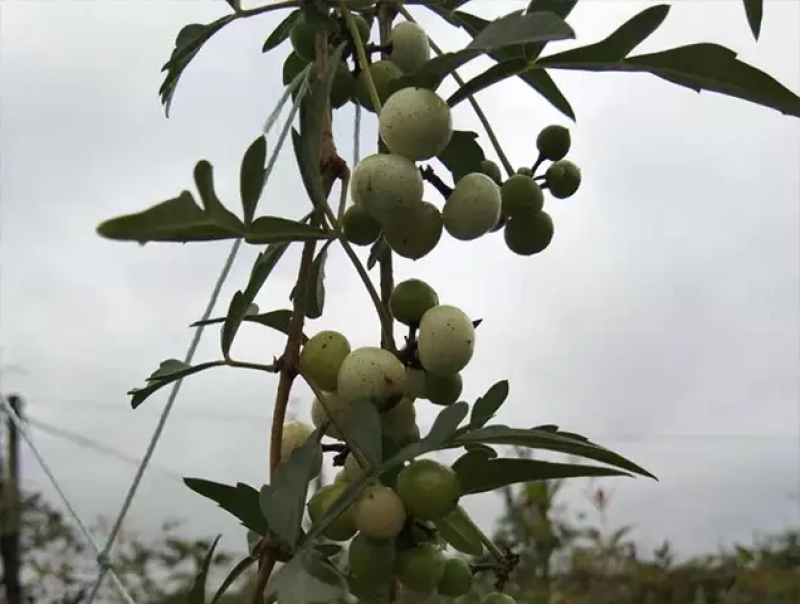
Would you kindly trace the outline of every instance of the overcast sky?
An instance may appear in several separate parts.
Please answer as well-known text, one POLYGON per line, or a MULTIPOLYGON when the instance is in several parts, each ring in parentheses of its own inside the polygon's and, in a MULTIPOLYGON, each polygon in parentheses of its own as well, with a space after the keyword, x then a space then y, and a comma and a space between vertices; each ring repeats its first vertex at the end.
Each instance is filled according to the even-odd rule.
MULTIPOLYGON (((397 261, 397 278, 424 278, 438 290, 441 299, 483 319, 473 363, 465 374, 465 397, 471 401, 499 379, 510 379, 511 395, 498 420, 524 426, 553 422, 620 451, 658 475, 661 481, 619 479, 606 482, 616 493, 610 521, 636 523, 637 537, 650 546, 668 536, 685 553, 800 522, 800 442, 799 134, 798 120, 738 100, 687 91, 645 74, 555 73, 578 115, 570 157, 583 169, 584 183, 575 198, 546 202, 557 231, 550 249, 535 258, 516 257, 505 249, 500 233, 466 245, 447 238, 424 261, 397 261)), ((141 457, 166 399, 167 388, 133 412, 126 397, 164 358, 183 357, 193 333, 187 326, 200 317, 231 243, 138 245, 104 241, 93 230, 105 218, 142 209, 192 187, 192 168, 203 157, 214 163, 220 197, 237 210, 240 157, 280 95, 280 67, 289 45, 263 56, 260 46, 279 18, 269 15, 232 24, 210 41, 184 73, 168 120, 156 95, 177 32, 186 23, 211 21, 228 11, 223 0, 155 2, 43 2, 5 0, 2 10, 2 215, 2 363, 26 372, 2 371, 3 391, 24 393, 30 417, 79 434, 133 457, 141 457)), ((216 370, 187 379, 126 527, 147 532, 161 519, 183 516, 193 534, 225 533, 224 548, 242 549, 245 537, 234 521, 180 484, 179 475, 259 485, 266 475, 269 421, 276 378, 233 370, 216 370)), ((739 0, 677 3, 662 28, 638 50, 648 52, 699 40, 728 45, 795 91, 800 90, 800 3, 768 2, 760 44, 752 41, 739 0)), ((136 466, 31 428, 36 444, 84 518, 116 514, 136 466)), ((538 129, 567 121, 519 81, 479 95, 514 165, 531 165, 538 129)), ((377 344, 378 323, 347 259, 337 252, 329 265, 326 315, 306 330, 342 329, 355 346, 377 344)), ((651 2, 581 2, 570 19, 581 44, 598 40, 651 2)), ((261 201, 261 212, 299 217, 308 205, 288 147, 261 201)), ((265 362, 282 350, 282 339, 269 330, 248 325, 237 338, 235 356, 265 362)), ((262 309, 286 308, 299 254, 289 252, 257 300, 262 309)), ((246 283, 257 248, 242 248, 215 314, 223 314, 232 293, 246 283)), ((431 37, 449 49, 463 47, 468 37, 424 15, 431 37)), ((55 494, 35 458, 24 449, 24 486, 55 494)), ((485 494, 465 501, 488 530, 500 508, 497 497, 485 494)), ((352 108, 345 108, 334 117, 340 153, 352 155, 352 108)), ((522 2, 471 2, 473 12, 498 15, 525 6, 522 2)), ((207 329, 196 359, 218 357, 218 330, 207 329)), ((466 102, 455 110, 456 128, 481 130, 466 102)), ((292 413, 307 419, 310 393, 298 387, 292 413)), ((377 131, 372 117, 364 124, 363 147, 371 150, 377 131)), ((419 421, 425 431, 435 409, 422 402, 419 421)), ((473 73, 489 63, 475 60, 473 73)))

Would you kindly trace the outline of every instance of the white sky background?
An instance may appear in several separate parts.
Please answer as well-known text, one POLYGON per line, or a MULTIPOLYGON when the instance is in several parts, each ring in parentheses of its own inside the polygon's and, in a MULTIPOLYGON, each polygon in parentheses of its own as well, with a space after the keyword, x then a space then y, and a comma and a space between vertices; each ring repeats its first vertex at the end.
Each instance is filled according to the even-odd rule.
MULTIPOLYGON (((475 358, 465 377, 465 399, 472 400, 499 379, 509 378, 512 394, 497 420, 524 426, 553 422, 613 448, 659 475, 660 481, 619 479, 606 482, 616 493, 610 521, 636 523, 638 537, 649 546, 667 537, 686 553, 800 522, 798 434, 800 391, 798 208, 800 152, 798 120, 741 101, 686 91, 644 74, 553 73, 578 115, 570 157, 583 168, 583 187, 573 199, 546 202, 557 229, 552 246, 537 258, 517 258, 505 249, 500 233, 466 245, 447 238, 422 262, 397 261, 397 280, 415 276, 431 282, 444 302, 458 305, 473 317, 482 317, 475 358)), ((24 393, 31 417, 86 436, 135 457, 142 455, 166 399, 167 388, 133 412, 125 395, 166 358, 183 356, 231 243, 138 246, 101 240, 93 230, 102 219, 142 209, 192 187, 192 166, 203 157, 213 162, 220 196, 238 212, 238 163, 280 94, 280 68, 289 44, 262 56, 260 46, 279 18, 273 14, 232 24, 211 40, 183 74, 168 121, 156 95, 177 31, 188 22, 209 22, 229 10, 223 1, 125 2, 4 0, 1 9, 0 87, 2 91, 2 362, 23 367, 27 374, 3 372, 3 390, 24 393)), ((226 534, 222 546, 242 550, 245 538, 235 521, 158 469, 225 482, 260 484, 266 474, 269 420, 276 378, 217 369, 187 380, 130 517, 127 529, 148 532, 165 518, 183 517, 194 535, 226 534)), ((636 51, 649 52, 699 40, 724 43, 795 91, 800 90, 800 4, 786 0, 767 3, 761 42, 752 41, 739 0, 676 3, 663 27, 636 51)), ((33 430, 37 444, 84 518, 115 515, 136 467, 33 430)), ((545 124, 567 122, 523 84, 515 80, 478 95, 514 165, 530 165, 535 158, 534 137, 545 124)), ((306 328, 345 330, 354 346, 376 344, 379 325, 347 259, 337 252, 329 263, 326 316, 306 328)), ((597 41, 651 2, 581 2, 569 18, 581 44, 597 41)), ((288 145, 261 202, 260 212, 300 217, 308 206, 288 145)), ((267 361, 283 349, 280 335, 252 325, 242 330, 234 347, 236 357, 267 361)), ((286 308, 298 257, 297 250, 287 255, 257 300, 262 309, 286 308)), ((257 249, 246 245, 223 292, 218 317, 234 291, 245 284, 257 249)), ((421 19, 439 45, 456 50, 468 39, 432 16, 421 19)), ((488 530, 500 508, 498 498, 486 494, 465 502, 488 530)), ((54 492, 27 448, 23 466, 25 487, 54 492)), ((351 157, 352 108, 334 117, 340 153, 351 157)), ((524 7, 524 3, 478 0, 465 9, 491 16, 524 7)), ((455 111, 456 128, 479 130, 484 148, 491 150, 467 102, 455 111)), ((218 357, 218 330, 208 329, 196 359, 218 357)), ((297 387, 293 413, 307 418, 309 392, 297 387)), ((371 115, 364 125, 363 149, 374 149, 375 125, 371 115)), ((427 429, 435 409, 422 402, 419 423, 427 429)), ((475 73, 489 63, 476 60, 467 72, 475 73)))

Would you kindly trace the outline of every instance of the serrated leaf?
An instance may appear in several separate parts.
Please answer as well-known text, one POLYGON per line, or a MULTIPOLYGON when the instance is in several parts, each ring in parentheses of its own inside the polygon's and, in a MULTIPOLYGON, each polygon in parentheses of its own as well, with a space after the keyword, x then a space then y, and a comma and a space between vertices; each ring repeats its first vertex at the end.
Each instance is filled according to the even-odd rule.
POLYGON ((265 166, 267 150, 266 137, 262 134, 253 141, 244 154, 240 169, 240 197, 243 209, 244 224, 250 227, 253 221, 258 202, 262 194, 266 181, 266 173, 265 166))
POLYGON ((593 477, 630 476, 630 474, 611 468, 587 465, 558 463, 537 460, 512 458, 490 459, 480 455, 465 454, 452 465, 458 476, 464 495, 488 492, 513 484, 577 477, 593 477))
POLYGON ((316 429, 304 443, 295 449, 287 460, 280 462, 276 469, 273 483, 264 485, 259 494, 260 509, 272 533, 288 547, 293 548, 298 544, 302 531, 302 521, 309 484, 318 472, 322 454, 320 444, 322 433, 316 429))
POLYGON ((436 157, 450 172, 455 183, 467 174, 481 171, 481 162, 485 160, 485 153, 477 141, 478 136, 477 132, 455 130, 446 148, 436 157))
POLYGON ((494 20, 475 36, 464 50, 479 50, 486 51, 504 47, 528 43, 572 39, 576 38, 572 28, 560 17, 556 13, 542 11, 524 14, 523 11, 516 11, 494 20))
POLYGON ((477 399, 473 406, 470 419, 470 428, 479 428, 486 424, 495 414, 506 400, 509 393, 509 384, 507 380, 503 380, 494 384, 483 396, 477 399))
POLYGON ((183 191, 178 197, 165 201, 140 212, 116 217, 102 222, 97 228, 97 233, 104 238, 120 241, 132 241, 142 244, 149 242, 178 242, 182 243, 231 239, 239 238, 240 234, 211 221, 189 191, 183 191))
POLYGON ((476 530, 475 526, 461 506, 457 506, 446 516, 434 522, 435 525, 441 537, 451 546, 458 551, 473 556, 481 556, 484 552, 484 546, 480 535, 476 530))
MULTIPOLYGON (((531 0, 526 9, 526 13, 532 13, 541 11, 554 13, 562 19, 566 19, 577 4, 578 0, 531 0)), ((524 45, 523 50, 524 56, 529 60, 535 60, 541 53, 547 43, 541 42, 539 43, 529 43, 524 45)))
POLYGON ((285 41, 289 37, 292 27, 302 12, 299 10, 294 10, 287 15, 275 28, 270 34, 264 43, 262 49, 262 53, 265 53, 275 48, 285 41))
POLYGON ((492 425, 462 433, 450 439, 447 443, 448 448, 475 442, 490 445, 507 445, 523 447, 538 450, 547 450, 598 461, 637 474, 655 479, 654 475, 620 455, 597 444, 544 430, 511 428, 504 425, 492 425))
POLYGON ((191 24, 184 27, 179 33, 176 39, 176 47, 173 51, 169 61, 162 68, 162 72, 167 71, 166 76, 159 89, 159 95, 167 117, 169 116, 172 101, 177 84, 184 70, 206 42, 226 25, 236 18, 236 15, 227 15, 206 25, 200 24, 191 24))
POLYGON ((650 7, 641 11, 620 26, 606 38, 596 43, 581 47, 572 49, 537 60, 537 64, 545 66, 553 66, 553 63, 577 64, 586 63, 592 64, 615 63, 623 60, 639 45, 658 29, 668 15, 671 7, 663 4, 650 7))
POLYGON ((737 59, 734 51, 720 45, 708 43, 700 43, 675 48, 660 52, 635 56, 611 63, 589 61, 585 62, 576 62, 564 53, 537 60, 537 65, 550 68, 595 71, 647 72, 662 79, 698 92, 706 90, 749 101, 762 106, 774 109, 786 115, 800 117, 800 97, 767 74, 737 59))
POLYGON ((186 377, 210 368, 224 365, 224 361, 213 361, 185 367, 176 371, 168 373, 162 373, 157 376, 154 372, 148 379, 148 384, 141 388, 135 388, 126 393, 131 396, 131 407, 135 409, 154 393, 163 387, 186 377))
POLYGON ((252 487, 243 483, 238 483, 234 486, 224 484, 198 478, 187 478, 182 479, 186 486, 195 492, 211 500, 240 521, 242 525, 261 536, 265 535, 268 529, 267 523, 260 511, 258 491, 252 487))
POLYGON ((743 2, 749 27, 755 40, 759 39, 763 14, 763 0, 743 0, 743 2))
POLYGON ((344 42, 330 55, 325 72, 315 81, 306 97, 302 100, 300 108, 300 132, 292 131, 292 138, 297 162, 303 181, 312 204, 316 208, 322 208, 326 202, 326 193, 324 189, 320 169, 320 151, 324 126, 329 108, 330 93, 334 77, 346 46, 344 42))
POLYGON ((542 96, 549 103, 563 114, 576 122, 576 117, 573 108, 556 84, 547 71, 543 69, 535 69, 533 70, 526 70, 518 75, 522 80, 542 96))
POLYGON ((208 575, 213 559, 216 548, 222 535, 217 535, 208 550, 200 567, 195 577, 194 581, 187 598, 187 604, 206 604, 206 584, 208 575))
POLYGON ((328 256, 328 249, 330 245, 335 240, 328 240, 312 263, 310 279, 310 295, 306 305, 305 313, 307 318, 312 319, 317 319, 321 317, 324 311, 325 297, 325 268, 328 256))
POLYGON ((282 604, 325 604, 343 599, 347 593, 347 584, 344 576, 317 551, 310 549, 295 556, 275 572, 269 581, 266 590, 267 597, 282 604))
POLYGON ((210 221, 240 235, 244 234, 245 228, 241 220, 224 206, 216 194, 213 176, 213 166, 206 160, 201 160, 195 165, 194 174, 194 180, 206 215, 210 221))
MULTIPOLYGON (((277 310, 253 315, 246 315, 241 322, 251 322, 266 326, 276 330, 288 336, 288 329, 293 311, 286 309, 277 310)), ((220 318, 209 319, 205 321, 197 321, 190 326, 195 327, 202 325, 225 323, 226 317, 218 317, 220 318)), ((304 333, 301 340, 304 345, 308 338, 304 333)))
POLYGON ((348 436, 353 440, 355 445, 366 458, 371 466, 376 467, 383 462, 381 428, 381 421, 379 413, 374 403, 368 400, 357 402, 352 408, 351 414, 348 418, 348 436))
POLYGON ((213 597, 210 604, 215 604, 220 601, 220 600, 228 590, 250 566, 257 562, 256 558, 252 556, 247 556, 239 561, 231 570, 223 581, 213 597))
POLYGON ((485 71, 466 82, 450 96, 447 100, 448 105, 452 108, 462 101, 500 82, 519 74, 527 68, 529 62, 524 58, 518 57, 496 64, 485 71))
POLYGON ((254 220, 244 239, 249 243, 255 244, 278 243, 300 241, 308 241, 328 239, 332 238, 332 234, 317 227, 303 224, 297 221, 275 216, 262 216, 254 220))

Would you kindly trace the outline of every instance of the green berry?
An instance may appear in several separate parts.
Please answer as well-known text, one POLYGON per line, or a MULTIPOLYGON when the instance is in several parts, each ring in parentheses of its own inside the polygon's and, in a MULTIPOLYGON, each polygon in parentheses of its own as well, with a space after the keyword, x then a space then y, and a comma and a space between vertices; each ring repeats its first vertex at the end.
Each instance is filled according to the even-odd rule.
POLYGON ((529 216, 541 211, 544 203, 544 195, 538 184, 530 177, 520 174, 516 174, 504 182, 501 188, 503 214, 507 217, 512 217, 520 215, 525 215, 529 216))
POLYGON ((416 87, 406 87, 391 95, 384 104, 379 119, 379 129, 380 135, 390 152, 407 157, 412 160, 419 161, 430 159, 443 151, 450 141, 453 133, 453 124, 450 108, 444 100, 432 90, 416 87))
POLYGON ((348 560, 350 572, 364 582, 368 582, 371 587, 375 587, 387 583, 392 580, 396 555, 395 544, 391 541, 381 542, 370 541, 363 533, 358 533, 349 544, 348 553, 348 560))
POLYGON ((333 79, 330 96, 330 103, 333 108, 339 108, 343 106, 353 97, 355 89, 355 79, 350 70, 346 62, 342 61, 337 66, 337 70, 333 79))
MULTIPOLYGON (((396 79, 402 76, 403 72, 390 60, 380 60, 369 65, 369 72, 372 78, 378 97, 382 104, 389 98, 392 92, 391 83, 396 79)), ((370 96, 366 80, 366 71, 361 71, 356 78, 355 89, 356 99, 361 106, 368 111, 375 113, 370 96)))
POLYGON ((543 129, 537 137, 536 143, 538 151, 543 158, 553 161, 557 161, 563 159, 569 151, 571 144, 571 139, 569 130, 565 127, 560 125, 550 125, 543 129))
POLYGON ((417 208, 421 205, 424 186, 421 174, 413 161, 400 155, 376 153, 362 159, 353 170, 350 183, 351 196, 355 203, 364 207, 383 227, 399 212, 408 208, 417 208))
POLYGON ((442 596, 453 598, 458 598, 468 593, 472 587, 473 581, 473 574, 468 563, 464 559, 453 558, 447 560, 443 574, 437 585, 437 593, 442 596))
POLYGON ((461 309, 451 305, 440 305, 430 309, 423 315, 418 332, 418 355, 420 363, 428 373, 443 375, 451 375, 461 372, 471 360, 474 352, 475 330, 472 321, 461 309))
POLYGON ((445 203, 442 212, 444 228, 453 238, 463 241, 468 241, 476 239, 491 231, 500 219, 502 200, 499 186, 488 175, 478 172, 468 174, 460 179, 445 203))
MULTIPOLYGON (((307 507, 312 524, 318 522, 327 512, 330 507, 348 486, 344 481, 322 487, 309 501, 307 507)), ((336 541, 345 541, 350 539, 356 532, 352 506, 333 521, 322 534, 327 538, 336 541)))
POLYGON ((344 360, 352 351, 348 340, 342 333, 326 330, 316 334, 306 342, 301 352, 299 360, 299 370, 318 387, 324 390, 331 391, 337 389, 337 378, 339 370, 344 360))
POLYGON ((481 604, 516 604, 516 600, 512 597, 506 594, 498 592, 492 592, 485 596, 481 602, 481 604))
POLYGON ((347 404, 354 404, 361 400, 370 400, 380 407, 400 397, 405 391, 406 373, 404 365, 389 351, 376 347, 362 347, 354 350, 345 358, 339 370, 337 395, 347 404))
POLYGON ((364 45, 368 43, 371 35, 371 26, 369 22, 361 15, 357 13, 353 13, 352 16, 360 35, 361 41, 364 45))
POLYGON ((516 173, 519 174, 531 177, 533 177, 533 171, 531 168, 527 167, 521 167, 517 169, 516 173))
POLYGON ((481 167, 480 171, 488 176, 493 180, 499 185, 503 184, 502 183, 502 174, 499 166, 494 162, 486 159, 481 162, 481 167))
POLYGON ((419 205, 393 213, 393 217, 384 225, 384 238, 389 247, 400 256, 412 260, 417 260, 429 254, 440 241, 443 230, 443 221, 442 214, 436 206, 423 200, 419 205))
POLYGON ((539 253, 548 247, 552 240, 554 233, 554 227, 552 219, 546 212, 542 211, 532 216, 521 216, 509 218, 504 228, 504 239, 509 250, 518 255, 527 256, 539 253))
POLYGON ((442 406, 448 406, 456 402, 462 393, 463 387, 463 380, 461 374, 439 375, 428 373, 426 374, 425 389, 426 398, 432 403, 442 406))
POLYGON ((356 204, 352 204, 345 212, 342 222, 342 226, 345 238, 351 243, 355 245, 364 246, 372 244, 377 240, 381 233, 381 226, 363 206, 356 204))
POLYGON ((426 283, 418 279, 409 279, 396 285, 390 298, 389 307, 395 319, 408 326, 417 326, 426 311, 439 304, 438 294, 426 283))
POLYGON ((371 540, 386 540, 395 538, 401 531, 406 519, 406 512, 402 502, 396 493, 391 488, 381 485, 376 485, 365 488, 353 507, 353 515, 355 524, 358 531, 371 540))
POLYGON ((293 49, 296 54, 303 59, 309 62, 315 60, 316 44, 316 30, 309 24, 305 13, 301 12, 295 21, 290 31, 290 41, 293 49))
POLYGON ((461 487, 459 477, 454 470, 430 459, 421 459, 415 461, 400 471, 397 478, 396 491, 406 510, 417 519, 434 521, 442 518, 450 512, 457 506, 461 493, 461 487))
POLYGON ((288 86, 307 66, 309 62, 301 57, 295 52, 291 52, 287 57, 283 64, 282 77, 282 81, 285 86, 288 86))
POLYGON ((381 414, 380 419, 382 435, 391 440, 398 443, 407 441, 412 438, 417 427, 416 422, 416 409, 412 399, 404 398, 387 411, 381 414))
POLYGON ((567 160, 561 160, 553 163, 548 169, 545 175, 545 181, 550 192, 555 198, 562 199, 570 197, 577 191, 581 183, 581 171, 575 164, 567 160))
POLYGON ((400 583, 412 591, 421 594, 429 594, 434 590, 444 573, 446 561, 441 551, 431 544, 425 543, 411 549, 399 552, 397 556, 396 575, 400 583))

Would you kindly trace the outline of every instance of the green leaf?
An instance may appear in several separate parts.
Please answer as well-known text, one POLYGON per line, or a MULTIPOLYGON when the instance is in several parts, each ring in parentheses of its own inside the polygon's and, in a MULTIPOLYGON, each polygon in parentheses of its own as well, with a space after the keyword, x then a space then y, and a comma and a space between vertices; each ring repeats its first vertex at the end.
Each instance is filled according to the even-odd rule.
MULTIPOLYGON (((269 327, 288 336, 288 327, 291 320, 292 311, 287 309, 278 310, 252 315, 246 315, 242 321, 260 324, 269 327)), ((203 321, 198 321, 192 324, 191 327, 213 324, 224 323, 227 317, 220 317, 218 318, 210 319, 203 321)), ((301 337, 304 345, 308 338, 305 334, 301 337)))
POLYGON ((226 208, 219 199, 215 191, 213 175, 213 166, 206 160, 201 160, 196 165, 194 171, 194 178, 206 216, 210 221, 238 234, 243 235, 245 231, 244 225, 240 219, 226 208))
POLYGON ((484 547, 480 535, 476 530, 475 526, 461 506, 458 506, 446 516, 434 522, 435 525, 441 537, 451 546, 458 551, 473 556, 481 556, 484 552, 484 547))
POLYGON ((465 50, 481 50, 485 51, 503 47, 528 43, 570 39, 575 39, 575 32, 563 19, 553 12, 536 12, 524 14, 523 11, 515 11, 509 14, 494 20, 475 36, 465 50))
POLYGON ((452 174, 453 182, 457 183, 463 176, 473 172, 479 172, 481 168, 481 162, 486 158, 483 150, 477 141, 478 136, 477 132, 455 130, 446 148, 436 157, 452 174))
POLYGON ((257 558, 251 556, 247 556, 239 561, 229 573, 223 581, 213 597, 210 604, 216 604, 228 590, 250 566, 257 562, 257 558))
POLYGON ((368 399, 357 403, 353 406, 348 424, 350 430, 348 434, 356 446, 366 458, 371 466, 376 467, 383 462, 381 431, 381 422, 379 413, 374 403, 368 399))
POLYGON ((540 59, 535 63, 541 66, 548 67, 566 64, 598 64, 615 63, 623 60, 640 44, 659 28, 668 15, 671 6, 662 4, 650 7, 640 12, 624 23, 605 39, 594 44, 572 49, 540 59))
POLYGON ((191 490, 213 501, 240 521, 242 525, 261 536, 265 535, 268 529, 267 523, 260 510, 258 491, 252 487, 243 483, 238 483, 232 486, 203 479, 186 477, 182 480, 191 490))
POLYGON ((389 249, 388 245, 383 237, 380 237, 371 247, 367 262, 367 270, 372 270, 378 262, 389 249))
POLYGON ((273 483, 262 486, 259 496, 260 509, 272 533, 288 547, 293 548, 298 544, 302 531, 301 524, 305 507, 305 502, 309 484, 318 472, 321 459, 320 441, 322 434, 319 430, 315 430, 302 445, 296 448, 288 459, 278 464, 273 483))
POLYGON ((314 545, 314 549, 321 554, 324 558, 330 558, 342 552, 343 548, 340 544, 336 543, 318 543, 314 545))
POLYGON ((315 208, 322 208, 327 202, 320 170, 320 151, 324 126, 329 105, 330 94, 334 77, 346 46, 342 42, 328 59, 328 64, 324 73, 313 83, 308 94, 302 101, 300 108, 300 132, 292 131, 292 137, 299 169, 310 200, 315 208))
POLYGON ((277 47, 289 37, 292 27, 297 19, 301 15, 301 10, 294 10, 287 15, 285 19, 278 24, 265 41, 262 48, 262 52, 265 53, 277 47))
POLYGON ((197 573, 187 599, 187 604, 206 604, 206 586, 207 578, 213 559, 216 548, 222 535, 217 535, 205 556, 200 568, 197 573))
POLYGON ((562 69, 576 69, 597 71, 648 72, 670 82, 698 92, 706 90, 745 100, 777 110, 786 115, 800 117, 800 97, 765 73, 737 59, 734 51, 716 44, 699 43, 650 54, 630 57, 624 60, 611 63, 596 62, 578 63, 564 60, 563 53, 537 61, 541 66, 562 69))
MULTIPOLYGON (((208 368, 217 367, 224 365, 224 361, 213 361, 191 366, 184 363, 181 368, 173 370, 163 369, 164 365, 147 378, 148 383, 145 387, 132 389, 127 394, 131 395, 131 407, 135 409, 154 393, 163 387, 193 374, 198 373, 208 368)), ((176 360, 171 359, 163 363, 173 364, 168 367, 173 367, 176 360)))
POLYGON ((331 505, 327 508, 326 512, 318 521, 313 524, 303 541, 303 548, 305 549, 315 542, 320 535, 343 513, 350 507, 364 489, 367 484, 375 478, 382 470, 389 469, 390 462, 386 462, 379 467, 382 469, 374 469, 368 472, 361 473, 357 479, 347 483, 347 486, 331 505))
POLYGON ((104 238, 121 241, 134 241, 141 244, 149 242, 176 242, 185 243, 239 238, 240 234, 211 221, 201 207, 197 205, 192 194, 188 191, 183 191, 179 196, 158 204, 138 213, 120 216, 102 222, 97 228, 97 233, 104 238))
POLYGON ((568 101, 546 70, 542 69, 536 69, 534 70, 528 70, 518 75, 521 79, 537 92, 554 107, 572 120, 576 122, 576 117, 573 109, 568 101))
POLYGON ((269 216, 262 216, 255 219, 244 239, 249 243, 254 244, 320 240, 332 238, 332 234, 313 226, 303 224, 299 222, 281 217, 269 216))
POLYGON ((746 15, 749 26, 755 40, 759 39, 763 14, 763 0, 743 0, 746 15))
POLYGON ((407 87, 420 87, 436 91, 446 77, 465 64, 483 54, 484 50, 466 49, 456 52, 444 53, 429 60, 415 72, 392 80, 389 86, 391 93, 407 87))
POLYGON ((262 194, 266 181, 266 171, 265 167, 267 148, 266 137, 262 134, 253 141, 246 151, 243 157, 240 170, 240 194, 243 210, 244 223, 250 228, 253 221, 258 202, 262 194))
POLYGON ((488 446, 481 443, 471 443, 464 445, 465 452, 472 452, 484 454, 483 455, 488 458, 496 458, 498 455, 496 451, 491 447, 488 446))
POLYGON ((173 51, 169 61, 162 68, 162 72, 167 71, 164 81, 159 89, 159 95, 167 117, 169 116, 172 101, 177 84, 184 70, 195 56, 202 46, 215 34, 234 19, 237 15, 227 15, 206 25, 200 24, 190 24, 181 29, 176 38, 176 47, 173 51))
POLYGON ((506 379, 495 384, 481 397, 477 399, 473 406, 470 419, 470 428, 476 428, 482 427, 492 418, 506 400, 509 393, 509 384, 506 379))
POLYGON ((266 593, 269 601, 276 601, 282 604, 320 604, 343 600, 347 593, 347 584, 343 575, 324 557, 313 548, 302 552, 295 556, 275 572, 267 584, 266 593))
MULTIPOLYGON (((578 0, 531 0, 527 6, 526 13, 532 13, 541 11, 554 13, 562 19, 566 19, 577 4, 578 0)), ((529 60, 535 60, 540 55, 547 43, 546 41, 539 43, 529 43, 524 45, 523 50, 524 56, 529 60)))
POLYGON ((434 450, 446 442, 455 432, 469 411, 469 405, 463 401, 459 401, 445 408, 439 412, 429 432, 420 444, 429 450, 434 450))
POLYGON ((517 429, 502 425, 490 425, 479 429, 460 434, 450 439, 447 443, 448 448, 473 443, 480 443, 490 445, 507 445, 553 451, 594 460, 637 474, 656 479, 654 475, 618 454, 597 444, 561 434, 543 430, 533 429, 517 429))
POLYGON ((549 480, 576 477, 630 476, 630 474, 615 469, 588 465, 559 463, 528 459, 505 458, 497 459, 489 459, 481 454, 467 453, 456 461, 452 466, 458 475, 462 489, 462 494, 466 495, 492 491, 508 485, 543 480, 549 480))
POLYGON ((328 247, 335 241, 332 239, 325 243, 312 264, 311 271, 310 296, 305 311, 306 317, 313 320, 321 317, 323 313, 325 300, 325 267, 328 256, 328 247))
POLYGON ((447 102, 450 107, 454 107, 463 100, 502 81, 519 74, 527 68, 528 62, 525 58, 517 57, 495 65, 468 81, 451 95, 447 102))

